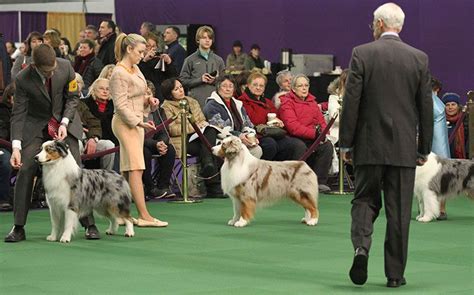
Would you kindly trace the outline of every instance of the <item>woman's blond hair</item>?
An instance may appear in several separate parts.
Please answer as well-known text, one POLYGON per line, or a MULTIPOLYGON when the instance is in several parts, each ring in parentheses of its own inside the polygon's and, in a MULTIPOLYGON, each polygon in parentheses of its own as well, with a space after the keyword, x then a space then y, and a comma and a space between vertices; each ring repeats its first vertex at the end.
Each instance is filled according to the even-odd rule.
POLYGON ((264 80, 266 85, 268 80, 266 76, 263 74, 259 72, 252 72, 247 79, 247 84, 251 84, 255 79, 260 78, 264 80))
POLYGON ((50 29, 48 30, 46 30, 43 35, 43 38, 47 38, 50 40, 50 44, 53 48, 57 48, 60 46, 61 40, 59 35, 57 31, 50 29))
POLYGON ((101 71, 98 78, 103 78, 108 79, 109 71, 111 74, 111 72, 115 66, 115 64, 109 64, 105 66, 104 66, 101 71))
POLYGON ((115 54, 116 62, 120 62, 126 54, 127 52, 127 47, 130 46, 133 48, 138 44, 141 43, 146 45, 146 41, 141 35, 135 34, 131 34, 125 35, 127 34, 123 33, 119 35, 118 36, 116 40, 114 50, 115 54))
MULTIPOLYGON (((95 101, 96 100, 95 91, 99 82, 105 81, 106 82, 109 84, 109 80, 104 78, 97 78, 91 85, 89 88, 88 95, 92 97, 95 101)), ((108 100, 112 99, 111 98, 110 91, 109 94, 108 100)))

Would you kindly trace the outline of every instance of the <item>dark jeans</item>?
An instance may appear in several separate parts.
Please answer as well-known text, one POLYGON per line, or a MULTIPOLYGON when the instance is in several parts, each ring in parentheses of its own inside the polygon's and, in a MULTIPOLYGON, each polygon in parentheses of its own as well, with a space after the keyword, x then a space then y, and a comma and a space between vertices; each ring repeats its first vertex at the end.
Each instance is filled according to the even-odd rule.
MULTIPOLYGON (((159 171, 157 179, 157 188, 161 189, 165 189, 169 188, 170 184, 170 180, 174 165, 176 154, 174 147, 170 144, 168 147, 167 153, 159 157, 155 158, 158 163, 158 167, 159 171)), ((152 169, 152 155, 158 155, 159 153, 156 147, 151 148, 144 146, 145 171, 142 178, 146 189, 151 189, 154 185, 151 173, 152 169)))
POLYGON ((9 201, 10 182, 10 178, 12 169, 9 161, 11 156, 11 153, 6 149, 1 148, 0 151, 1 151, 5 154, 1 155, 0 156, 0 203, 4 203, 9 201))
POLYGON ((263 137, 259 139, 261 148, 263 152, 262 159, 267 160, 274 160, 278 161, 291 160, 297 160, 303 155, 307 148, 304 142, 300 139, 288 136, 284 136, 283 138, 279 139, 275 139, 271 137, 263 137))
MULTIPOLYGON (((199 157, 201 164, 209 163, 212 162, 216 162, 212 153, 210 152, 203 141, 199 138, 187 144, 187 151, 190 155, 199 157)), ((213 128, 206 128, 203 134, 211 145, 214 146, 216 142, 217 135, 217 131, 213 128)), ((215 165, 215 171, 217 174, 217 165, 215 165)))
MULTIPOLYGON (((317 146, 313 153, 307 158, 306 162, 313 170, 316 174, 318 178, 318 184, 322 184, 326 185, 327 183, 329 170, 332 162, 333 152, 333 145, 328 139, 327 141, 317 146)), ((308 148, 312 145, 313 141, 305 141, 306 145, 308 148)))

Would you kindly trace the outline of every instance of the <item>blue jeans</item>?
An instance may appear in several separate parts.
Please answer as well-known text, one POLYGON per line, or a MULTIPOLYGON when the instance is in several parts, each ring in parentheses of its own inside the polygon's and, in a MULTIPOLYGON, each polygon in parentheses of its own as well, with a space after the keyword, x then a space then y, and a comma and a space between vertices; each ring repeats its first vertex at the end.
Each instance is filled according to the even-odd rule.
POLYGON ((10 182, 10 178, 12 169, 9 160, 10 162, 11 153, 7 150, 3 148, 0 148, 0 149, 4 154, 0 155, 0 203, 6 202, 9 200, 10 182))

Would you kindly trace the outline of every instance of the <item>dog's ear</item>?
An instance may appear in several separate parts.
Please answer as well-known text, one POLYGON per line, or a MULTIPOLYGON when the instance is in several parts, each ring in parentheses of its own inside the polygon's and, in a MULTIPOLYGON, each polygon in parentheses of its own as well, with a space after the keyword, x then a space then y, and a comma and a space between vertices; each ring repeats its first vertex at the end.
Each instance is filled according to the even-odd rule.
POLYGON ((62 157, 64 158, 65 157, 68 155, 68 150, 69 148, 68 144, 63 141, 60 141, 59 140, 55 141, 55 142, 57 150, 61 156, 62 157))

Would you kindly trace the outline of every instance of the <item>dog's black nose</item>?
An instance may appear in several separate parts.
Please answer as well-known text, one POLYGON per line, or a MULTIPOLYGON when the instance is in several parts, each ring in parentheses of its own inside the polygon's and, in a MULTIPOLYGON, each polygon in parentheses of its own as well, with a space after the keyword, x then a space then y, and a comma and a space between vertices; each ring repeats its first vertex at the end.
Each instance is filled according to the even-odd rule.
POLYGON ((37 154, 34 158, 35 162, 39 162, 39 158, 37 154))

